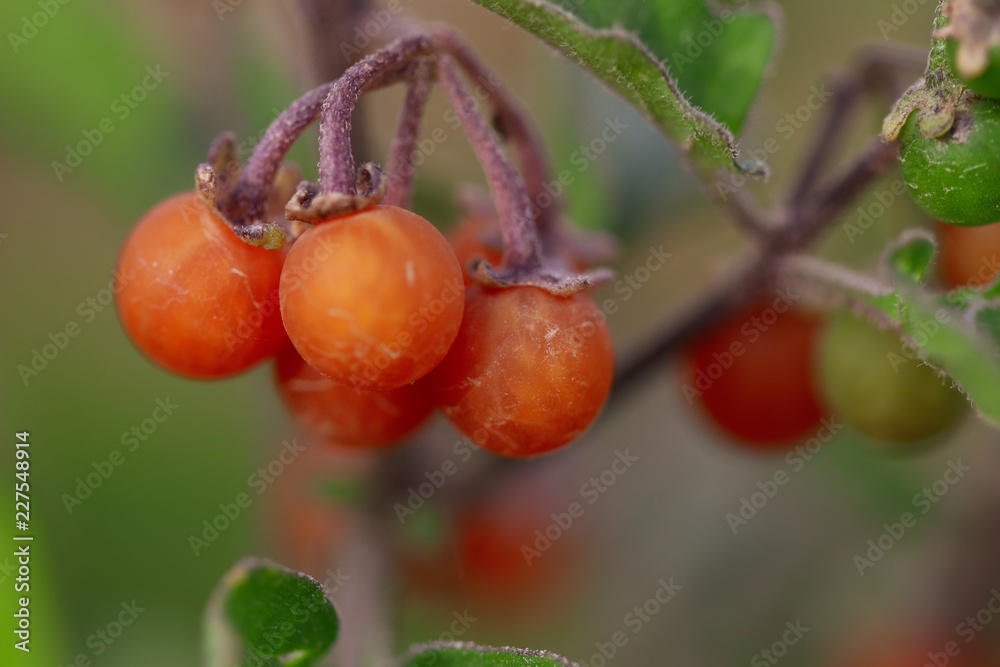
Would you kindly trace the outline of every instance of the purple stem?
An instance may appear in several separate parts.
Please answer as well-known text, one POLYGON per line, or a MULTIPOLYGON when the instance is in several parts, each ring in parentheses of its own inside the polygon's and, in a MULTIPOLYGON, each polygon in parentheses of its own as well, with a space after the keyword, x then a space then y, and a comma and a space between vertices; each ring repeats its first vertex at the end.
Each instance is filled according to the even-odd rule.
POLYGON ((413 74, 412 70, 405 69, 414 59, 434 53, 434 44, 423 35, 398 40, 351 66, 332 86, 322 106, 320 132, 319 184, 322 192, 332 192, 356 195, 356 176, 351 144, 351 115, 360 95, 373 88, 393 82, 413 74))
POLYGON ((235 187, 230 202, 226 207, 238 217, 248 222, 260 220, 263 216, 265 207, 274 177, 285 155, 307 126, 315 120, 319 113, 323 102, 334 84, 328 83, 311 90, 294 102, 270 125, 245 166, 235 187))
POLYGON ((547 251, 552 250, 549 246, 556 241, 557 231, 561 209, 561 201, 549 196, 543 186, 553 180, 553 170, 540 133, 520 104, 503 88, 499 78, 479 59, 458 34, 448 28, 438 28, 432 31, 433 38, 485 91, 500 120, 502 130, 511 140, 520 159, 529 200, 537 214, 536 222, 542 242, 547 251), (543 207, 544 198, 549 198, 552 202, 543 207))
POLYGON ((451 58, 444 55, 438 62, 439 79, 485 171, 500 217, 504 242, 503 267, 527 270, 540 268, 541 246, 537 230, 530 214, 530 202, 522 180, 502 148, 499 138, 477 111, 477 106, 451 58))
POLYGON ((390 180, 389 191, 383 203, 402 208, 411 208, 415 170, 413 162, 422 119, 431 90, 431 72, 427 72, 427 76, 420 78, 409 84, 400 116, 398 128, 391 147, 388 172, 390 180))

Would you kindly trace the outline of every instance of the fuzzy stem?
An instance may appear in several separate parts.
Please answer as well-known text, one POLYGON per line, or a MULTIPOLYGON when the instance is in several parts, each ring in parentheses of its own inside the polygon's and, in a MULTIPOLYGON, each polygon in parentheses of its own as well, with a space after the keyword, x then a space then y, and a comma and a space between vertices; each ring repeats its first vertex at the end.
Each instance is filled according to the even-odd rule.
POLYGON ((397 132, 391 146, 388 171, 390 182, 388 193, 383 203, 403 208, 411 208, 415 172, 414 165, 414 156, 422 119, 431 90, 431 79, 429 74, 409 84, 399 120, 397 132))
POLYGON ((234 188, 228 209, 244 221, 257 221, 263 217, 265 207, 274 177, 288 151, 307 126, 315 120, 333 84, 327 83, 311 90, 294 102, 272 122, 255 148, 234 188))
POLYGON ((502 148, 498 137, 478 112, 476 104, 450 57, 444 56, 438 62, 439 79, 486 173, 501 221, 504 244, 503 264, 505 268, 532 269, 540 267, 541 247, 534 221, 530 216, 530 202, 522 180, 502 148))
POLYGON ((355 106, 361 94, 373 88, 401 79, 406 66, 418 58, 433 53, 433 43, 423 35, 398 40, 353 65, 333 84, 322 106, 320 132, 319 182, 321 191, 356 195, 356 176, 351 144, 351 117, 355 106))
POLYGON ((432 37, 484 90, 497 115, 502 133, 510 139, 520 159, 526 190, 533 210, 537 212, 537 225, 544 249, 550 253, 555 249, 550 246, 556 242, 562 201, 548 195, 544 186, 554 180, 550 157, 547 152, 540 132, 518 101, 506 91, 500 80, 474 53, 456 32, 439 26, 432 31, 432 37), (542 205, 543 195, 552 199, 548 206, 542 205))

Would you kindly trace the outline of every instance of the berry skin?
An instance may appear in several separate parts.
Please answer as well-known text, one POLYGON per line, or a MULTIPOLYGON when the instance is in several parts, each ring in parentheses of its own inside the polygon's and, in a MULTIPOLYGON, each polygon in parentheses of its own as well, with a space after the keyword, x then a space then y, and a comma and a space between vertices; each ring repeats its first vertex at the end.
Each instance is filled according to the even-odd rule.
POLYGON ((527 457, 548 452, 569 442, 583 432, 598 414, 610 391, 613 375, 613 348, 605 317, 583 293, 561 298, 536 287, 486 288, 476 285, 466 290, 466 311, 461 330, 450 353, 428 378, 439 407, 453 424, 476 443, 498 454, 514 457, 527 457))
POLYGON ((211 215, 194 192, 183 192, 160 203, 142 217, 126 239, 116 266, 124 284, 115 299, 121 323, 132 342, 156 363, 178 374, 201 379, 226 377, 243 371, 277 352, 287 341, 278 310, 278 283, 285 253, 250 246, 239 239, 225 223, 211 215))
POLYGON ((982 225, 1000 221, 1000 150, 1000 103, 981 99, 958 111, 953 127, 942 137, 926 139, 917 127, 918 112, 911 113, 899 135, 901 174, 916 202, 930 216, 949 223, 968 226, 982 225))
POLYGON ((814 389, 816 374, 814 355, 822 320, 776 300, 774 304, 762 301, 749 306, 710 327, 691 346, 688 357, 690 384, 684 391, 690 402, 696 399, 718 427, 741 443, 760 450, 788 451, 789 444, 815 433, 820 426, 824 411, 814 389))
POLYGON ((434 407, 427 391, 418 385, 408 385, 384 392, 362 390, 338 383, 325 377, 306 363, 292 346, 288 345, 278 355, 276 367, 277 382, 283 399, 291 412, 313 436, 331 446, 366 447, 379 447, 393 444, 412 432, 428 418, 434 407))
POLYGON ((1000 269, 1000 223, 977 227, 962 227, 941 223, 937 223, 935 231, 939 244, 939 277, 946 288, 955 288, 969 285, 978 287, 992 282, 1000 269))
POLYGON ((846 315, 834 319, 823 334, 819 355, 822 387, 837 417, 860 433, 882 443, 901 445, 930 437, 953 425, 965 412, 968 403, 957 390, 950 388, 934 369, 907 355, 897 335, 890 331, 881 331, 865 321, 846 315))
POLYGON ((460 327, 464 305, 462 271, 448 242, 430 223, 414 213, 392 206, 381 206, 320 224, 306 231, 293 245, 282 272, 280 294, 282 317, 292 343, 310 366, 337 382, 361 389, 383 391, 410 384, 430 372, 446 355, 460 327))
POLYGON ((499 239, 499 221, 481 216, 467 218, 459 222, 450 230, 449 239, 463 272, 464 283, 466 287, 471 286, 474 282, 469 271, 470 263, 475 259, 485 259, 495 268, 499 266, 502 260, 502 249, 490 245, 486 240, 486 236, 491 233, 496 234, 499 239))

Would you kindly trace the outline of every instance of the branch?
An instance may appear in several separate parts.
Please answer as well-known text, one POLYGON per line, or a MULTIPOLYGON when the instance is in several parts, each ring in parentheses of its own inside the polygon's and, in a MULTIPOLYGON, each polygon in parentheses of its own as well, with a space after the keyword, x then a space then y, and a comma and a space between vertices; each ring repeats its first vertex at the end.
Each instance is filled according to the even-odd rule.
POLYGON ((922 72, 926 62, 926 49, 907 47, 895 45, 870 47, 861 54, 856 65, 847 73, 832 80, 832 102, 825 112, 825 123, 808 154, 796 183, 790 191, 790 206, 794 207, 803 203, 817 182, 822 169, 828 162, 865 97, 885 93, 889 105, 899 96, 910 81, 902 76, 922 72))

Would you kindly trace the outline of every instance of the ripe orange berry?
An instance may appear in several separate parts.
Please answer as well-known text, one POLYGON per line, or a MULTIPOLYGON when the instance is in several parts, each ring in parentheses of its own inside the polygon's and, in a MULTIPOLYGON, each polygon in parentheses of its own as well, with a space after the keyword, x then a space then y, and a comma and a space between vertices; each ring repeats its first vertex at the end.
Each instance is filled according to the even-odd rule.
POLYGON ((185 192, 165 200, 146 213, 128 235, 116 265, 123 284, 116 299, 120 322, 133 343, 154 361, 173 372, 196 378, 218 378, 244 371, 277 351, 287 340, 278 309, 278 283, 285 252, 252 247, 238 238, 226 224, 209 213, 195 192, 185 192))
POLYGON ((395 443, 419 427, 430 415, 434 406, 428 392, 418 385, 408 385, 384 392, 362 390, 338 383, 325 377, 306 363, 292 345, 288 345, 278 355, 276 367, 277 382, 282 396, 290 411, 312 435, 326 444, 359 447, 379 447, 395 443))
POLYGON ((611 338, 602 312, 582 293, 564 298, 534 287, 492 289, 475 285, 466 290, 466 311, 460 332, 450 353, 429 378, 437 403, 453 425, 480 445, 504 456, 524 457, 544 453, 568 443, 584 431, 598 414, 610 391, 613 377, 613 352, 611 338))
POLYGON ((695 398, 719 427, 742 443, 758 449, 786 450, 789 443, 815 432, 823 416, 823 410, 816 390, 818 378, 816 351, 822 322, 819 317, 794 309, 787 304, 779 304, 783 311, 779 311, 769 302, 762 301, 751 305, 724 319, 708 329, 691 345, 688 357, 690 380, 685 392, 690 400, 695 398))
POLYGON ((414 213, 392 206, 381 206, 320 224, 306 231, 291 248, 281 276, 281 313, 290 339, 308 364, 330 379, 361 389, 385 391, 412 383, 432 370, 446 355, 460 327, 464 304, 461 268, 447 240, 430 223, 414 213))

